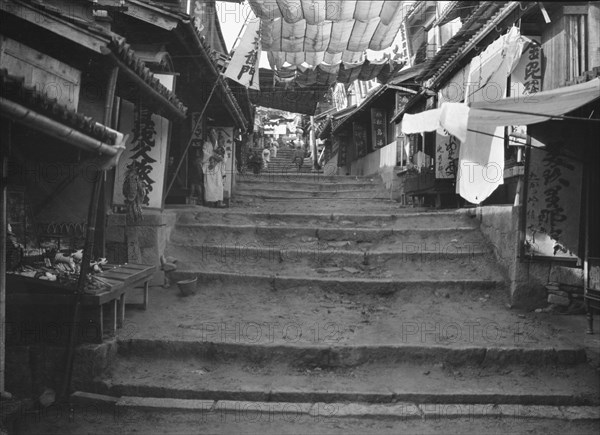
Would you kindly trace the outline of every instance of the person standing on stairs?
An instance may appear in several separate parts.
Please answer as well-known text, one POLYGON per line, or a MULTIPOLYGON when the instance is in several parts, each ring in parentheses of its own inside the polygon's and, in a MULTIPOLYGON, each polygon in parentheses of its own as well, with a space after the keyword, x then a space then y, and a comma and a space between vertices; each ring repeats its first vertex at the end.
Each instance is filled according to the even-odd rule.
POLYGON ((225 208, 223 201, 223 177, 225 173, 224 148, 221 153, 216 151, 221 151, 221 147, 214 149, 217 142, 217 135, 214 129, 209 130, 209 139, 204 142, 203 147, 203 163, 202 167, 204 175, 204 198, 206 203, 211 204, 215 207, 220 208, 225 208))
POLYGON ((271 143, 270 149, 271 155, 274 158, 276 158, 278 149, 277 143, 274 139, 271 143))
POLYGON ((265 146, 265 147, 262 152, 263 162, 263 169, 266 170, 268 169, 268 165, 270 161, 270 152, 269 148, 265 146))
POLYGON ((293 154, 293 158, 292 163, 298 167, 298 172, 300 172, 302 168, 303 165, 305 152, 300 144, 296 145, 296 149, 293 154))

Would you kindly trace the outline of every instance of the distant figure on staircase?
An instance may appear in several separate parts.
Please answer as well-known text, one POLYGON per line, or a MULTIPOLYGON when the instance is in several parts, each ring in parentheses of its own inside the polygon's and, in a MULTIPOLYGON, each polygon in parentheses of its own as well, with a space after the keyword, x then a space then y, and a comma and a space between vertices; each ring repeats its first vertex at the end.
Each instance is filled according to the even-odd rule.
POLYGON ((277 142, 275 141, 274 140, 271 144, 270 150, 271 154, 272 157, 275 158, 277 157, 277 153, 278 149, 277 142))
POLYGON ((298 166, 298 172, 300 172, 302 168, 304 161, 305 151, 303 150, 301 145, 297 145, 295 150, 293 154, 293 158, 292 162, 293 164, 298 166))
POLYGON ((270 156, 271 152, 270 152, 269 148, 265 147, 262 152, 263 162, 263 169, 268 169, 268 165, 270 161, 270 156))

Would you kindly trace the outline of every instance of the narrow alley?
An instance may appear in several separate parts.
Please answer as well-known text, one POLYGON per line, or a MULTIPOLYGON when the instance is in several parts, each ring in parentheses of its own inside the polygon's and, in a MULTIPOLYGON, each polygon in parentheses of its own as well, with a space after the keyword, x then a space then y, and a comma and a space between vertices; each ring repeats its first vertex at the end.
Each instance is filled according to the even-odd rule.
POLYGON ((321 0, 0 0, 0 435, 167 434, 595 434, 600 433, 600 192, 600 2, 321 0))

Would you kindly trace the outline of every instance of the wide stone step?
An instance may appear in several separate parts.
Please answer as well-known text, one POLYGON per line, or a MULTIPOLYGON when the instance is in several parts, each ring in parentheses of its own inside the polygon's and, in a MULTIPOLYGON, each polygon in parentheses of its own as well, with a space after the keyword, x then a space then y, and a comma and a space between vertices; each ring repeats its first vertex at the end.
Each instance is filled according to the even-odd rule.
POLYGON ((218 244, 271 249, 276 248, 284 249, 292 245, 309 249, 321 250, 325 249, 354 250, 374 250, 403 253, 446 252, 468 252, 489 251, 488 243, 477 229, 470 227, 439 229, 425 229, 413 230, 386 228, 316 228, 308 226, 295 226, 210 224, 196 223, 192 224, 178 224, 171 236, 171 243, 180 245, 218 244))
POLYGON ((382 188, 379 183, 364 182, 344 183, 321 182, 315 181, 316 182, 288 181, 275 181, 267 179, 255 179, 245 178, 247 179, 238 180, 236 188, 241 189, 284 189, 289 190, 312 191, 339 192, 363 190, 371 191, 382 188))
POLYGON ((369 177, 339 176, 332 173, 320 173, 316 172, 312 173, 281 172, 277 173, 262 173, 256 174, 246 171, 245 173, 236 175, 236 181, 242 181, 246 180, 255 181, 291 181, 317 183, 346 184, 351 184, 372 182, 376 182, 376 177, 369 177))
MULTIPOLYGON (((509 358, 496 355, 491 349, 510 349, 510 356, 522 361, 525 354, 534 364, 537 351, 556 359, 563 349, 576 349, 577 354, 584 358, 585 353, 580 347, 581 331, 585 329, 585 318, 574 316, 556 316, 506 309, 506 294, 502 291, 484 291, 480 288, 466 288, 456 291, 442 285, 426 288, 415 285, 387 293, 366 292, 358 286, 356 292, 342 292, 310 285, 298 285, 285 288, 274 287, 268 282, 247 278, 236 283, 219 280, 208 281, 201 277, 195 295, 182 297, 176 285, 169 288, 151 287, 148 310, 129 310, 126 324, 118 332, 118 339, 169 342, 191 342, 190 346, 210 346, 214 343, 230 346, 241 345, 265 345, 260 348, 251 347, 241 353, 255 349, 261 357, 270 358, 269 353, 281 345, 281 352, 273 355, 293 361, 296 353, 307 352, 315 358, 333 351, 335 355, 328 357, 330 362, 349 365, 387 358, 435 358, 442 362, 455 351, 461 354, 474 350, 473 358, 509 358), (298 347, 292 353, 288 346, 298 347), (563 333, 557 337, 557 328, 563 333)), ((226 348, 234 355, 242 348, 226 348)))
POLYGON ((344 192, 310 192, 306 193, 290 191, 281 192, 279 193, 267 190, 263 191, 252 190, 236 192, 235 196, 236 200, 244 201, 251 200, 280 201, 278 200, 291 201, 308 200, 316 202, 338 200, 336 201, 346 202, 350 201, 355 203, 358 200, 382 200, 389 199, 389 194, 385 193, 374 193, 358 192, 354 193, 344 192))
POLYGON ((403 208, 389 204, 385 213, 378 209, 370 214, 358 214, 350 208, 347 212, 318 212, 311 203, 310 207, 304 207, 304 212, 279 212, 247 211, 232 209, 211 209, 207 208, 177 211, 177 221, 179 225, 194 224, 213 224, 235 226, 242 226, 247 225, 274 228, 289 228, 310 226, 316 231, 327 229, 343 231, 347 229, 391 229, 395 231, 414 231, 419 234, 427 229, 437 228, 442 230, 469 228, 478 228, 478 221, 470 216, 469 210, 449 211, 443 212, 421 211, 419 209, 403 208))
POLYGON ((217 272, 282 277, 314 279, 323 278, 388 279, 397 279, 401 281, 418 281, 425 279, 440 282, 470 280, 497 282, 503 280, 489 248, 482 246, 454 246, 428 250, 424 250, 417 245, 412 244, 404 247, 404 251, 379 249, 372 251, 346 250, 328 245, 321 245, 316 247, 304 246, 295 243, 258 246, 239 244, 208 244, 182 245, 170 244, 166 249, 167 254, 177 259, 180 270, 204 272, 217 272))
POLYGON ((500 275, 493 279, 482 277, 462 277, 458 279, 446 278, 411 278, 395 277, 373 278, 355 277, 354 273, 337 267, 331 269, 326 267, 322 268, 323 274, 311 274, 309 270, 304 274, 300 271, 288 274, 279 274, 273 271, 243 272, 236 272, 237 267, 233 266, 218 267, 194 264, 186 264, 176 271, 172 272, 172 277, 174 281, 198 278, 199 282, 208 283, 215 281, 229 285, 249 284, 258 285, 275 290, 284 290, 292 288, 309 286, 321 290, 349 294, 377 294, 381 295, 390 294, 404 295, 413 292, 434 291, 440 289, 450 292, 475 291, 479 292, 492 291, 497 291, 504 288, 504 281, 500 275), (329 270, 340 271, 336 274, 345 276, 326 276, 333 274, 329 270))
POLYGON ((324 190, 313 190, 287 189, 274 187, 264 188, 238 186, 235 193, 236 197, 251 196, 278 199, 278 198, 295 199, 321 199, 325 198, 330 199, 369 199, 380 198, 385 199, 389 198, 389 193, 376 188, 366 189, 324 190))
MULTIPOLYGON (((532 358, 527 368, 502 361, 500 365, 482 358, 473 360, 475 352, 452 352, 460 366, 423 358, 423 362, 411 364, 402 359, 396 364, 370 363, 352 367, 337 367, 329 365, 325 357, 333 355, 333 351, 323 353, 316 359, 310 358, 310 354, 298 352, 293 349, 272 349, 277 357, 289 351, 296 361, 268 363, 250 349, 235 349, 221 353, 220 346, 192 346, 188 343, 130 342, 119 343, 120 358, 113 368, 111 376, 96 384, 96 392, 118 396, 138 396, 206 400, 227 400, 300 403, 322 402, 327 403, 342 402, 437 404, 502 404, 568 406, 595 405, 599 403, 597 390, 598 376, 591 367, 581 364, 569 367, 555 366, 554 358, 545 359, 545 352, 532 352, 524 358, 532 358)), ((505 349, 498 353, 510 354, 511 349, 505 349)), ((566 349, 562 355, 570 355, 566 349)), ((386 349, 394 353, 395 349, 386 349)))

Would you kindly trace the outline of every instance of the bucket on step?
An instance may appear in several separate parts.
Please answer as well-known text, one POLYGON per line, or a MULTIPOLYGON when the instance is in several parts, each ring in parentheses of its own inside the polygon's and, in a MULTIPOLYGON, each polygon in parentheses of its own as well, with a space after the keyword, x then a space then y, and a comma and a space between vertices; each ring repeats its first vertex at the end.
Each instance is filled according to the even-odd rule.
POLYGON ((197 277, 194 278, 186 280, 178 281, 177 284, 183 296, 189 296, 195 294, 196 289, 197 285, 197 277))

